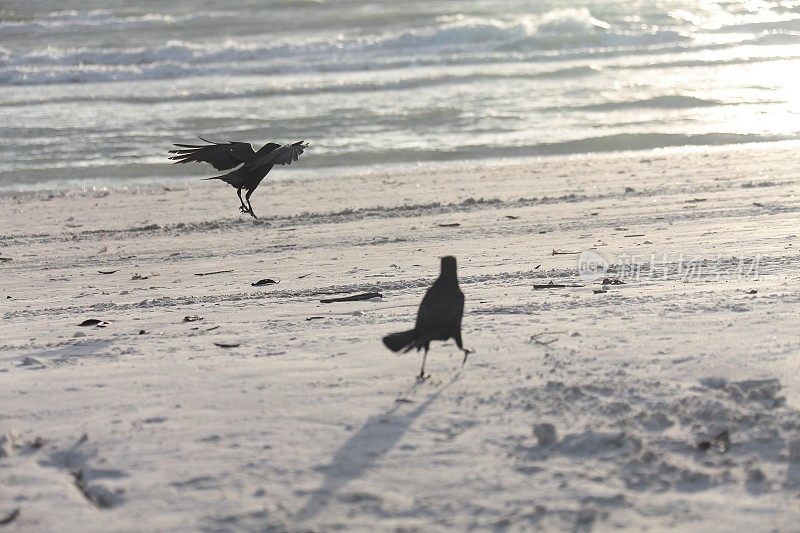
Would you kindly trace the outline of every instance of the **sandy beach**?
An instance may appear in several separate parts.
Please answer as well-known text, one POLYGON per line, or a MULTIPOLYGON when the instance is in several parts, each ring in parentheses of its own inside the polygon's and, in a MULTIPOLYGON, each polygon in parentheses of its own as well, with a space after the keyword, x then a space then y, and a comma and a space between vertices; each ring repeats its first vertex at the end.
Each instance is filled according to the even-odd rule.
POLYGON ((421 165, 394 168, 264 182, 253 200, 259 220, 240 214, 231 188, 199 181, 66 192, 7 192, 0 197, 0 299, 0 520, 10 516, 10 531, 242 531, 613 530, 793 530, 800 519, 800 404, 798 315, 800 178, 796 143, 421 165), (380 337, 409 326, 443 255, 456 255, 465 298, 464 344, 475 351, 462 369, 461 354, 452 343, 433 345, 427 365, 432 379, 417 384, 420 355, 389 353, 380 337), (320 299, 375 291, 383 298, 323 305, 320 299), (600 257, 608 265, 592 278, 579 268, 581 259, 600 257), (105 327, 78 327, 87 318, 111 322, 105 327), (280 283, 253 287, 267 277, 280 283), (551 282, 565 287, 533 289, 551 282))

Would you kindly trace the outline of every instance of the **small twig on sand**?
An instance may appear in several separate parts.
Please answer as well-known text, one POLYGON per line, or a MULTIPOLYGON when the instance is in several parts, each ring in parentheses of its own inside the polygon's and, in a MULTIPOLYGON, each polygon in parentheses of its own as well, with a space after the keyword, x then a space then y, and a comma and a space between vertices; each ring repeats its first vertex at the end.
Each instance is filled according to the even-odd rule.
POLYGON ((542 340, 541 337, 548 335, 566 334, 566 331, 555 331, 553 332, 547 331, 535 334, 530 337, 530 341, 537 344, 544 346, 548 346, 554 343, 558 340, 558 336, 551 339, 542 340))
POLYGON ((557 284, 552 281, 546 284, 534 284, 532 289, 538 290, 538 289, 561 288, 574 288, 583 287, 583 285, 577 284, 557 284))
POLYGON ((320 302, 324 303, 345 302, 369 300, 375 298, 382 298, 382 294, 375 292, 370 292, 344 297, 331 298, 325 299, 321 299, 320 302))
POLYGON ((16 508, 6 515, 0 519, 0 526, 3 526, 9 524, 15 520, 20 514, 20 508, 16 508))
POLYGON ((235 271, 232 270, 223 270, 219 271, 215 271, 202 273, 197 273, 194 275, 199 276, 205 276, 209 275, 225 273, 230 273, 235 271))
POLYGON ((215 342, 214 342, 213 344, 221 348, 236 348, 240 346, 240 344, 238 343, 215 342))
POLYGON ((553 249, 552 254, 553 255, 576 255, 581 253, 577 251, 570 251, 559 249, 553 249))

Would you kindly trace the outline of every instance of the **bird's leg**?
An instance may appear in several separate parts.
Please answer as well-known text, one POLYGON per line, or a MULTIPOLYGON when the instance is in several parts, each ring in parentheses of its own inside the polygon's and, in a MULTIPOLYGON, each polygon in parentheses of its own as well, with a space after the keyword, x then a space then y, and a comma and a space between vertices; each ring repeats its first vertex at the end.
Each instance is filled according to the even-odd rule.
POLYGON ((247 213, 249 212, 242 198, 241 193, 241 188, 237 188, 237 195, 240 200, 241 205, 240 208, 240 212, 243 213, 247 213))
POLYGON ((422 364, 421 368, 420 373, 417 377, 418 381, 422 381, 426 380, 429 376, 426 376, 424 369, 428 352, 428 347, 426 346, 424 350, 424 352, 422 364))
POLYGON ((252 206, 250 202, 250 197, 253 192, 252 188, 251 190, 250 190, 246 193, 245 198, 247 200, 248 210, 249 214, 254 218, 256 219, 258 218, 255 214, 253 210, 252 206))
POLYGON ((453 336, 458 348, 464 352, 464 357, 462 361, 462 367, 464 366, 467 360, 468 355, 473 351, 463 347, 460 330, 457 335, 453 336))

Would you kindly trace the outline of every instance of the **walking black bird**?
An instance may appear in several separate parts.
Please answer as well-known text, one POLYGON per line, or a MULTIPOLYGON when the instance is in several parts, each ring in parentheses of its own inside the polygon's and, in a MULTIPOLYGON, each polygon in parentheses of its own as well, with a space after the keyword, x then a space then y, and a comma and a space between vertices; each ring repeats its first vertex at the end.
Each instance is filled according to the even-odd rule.
POLYGON ((208 162, 217 170, 233 170, 225 175, 203 178, 207 180, 219 179, 235 187, 241 204, 240 211, 256 218, 249 198, 274 165, 285 165, 297 160, 309 145, 304 140, 282 146, 271 142, 266 144, 256 152, 250 143, 232 141, 224 143, 213 142, 200 137, 207 145, 174 144, 178 149, 168 151, 175 165, 191 162, 208 162), (246 190, 246 206, 241 194, 241 190, 246 190))
POLYGON ((464 296, 458 285, 456 258, 451 256, 441 257, 441 268, 439 277, 427 291, 419 308, 414 329, 385 336, 382 341, 391 351, 407 353, 413 349, 425 349, 419 379, 426 379, 424 370, 430 341, 435 340, 446 340, 453 338, 458 348, 464 352, 463 367, 470 351, 462 346, 461 328, 464 306, 464 296))

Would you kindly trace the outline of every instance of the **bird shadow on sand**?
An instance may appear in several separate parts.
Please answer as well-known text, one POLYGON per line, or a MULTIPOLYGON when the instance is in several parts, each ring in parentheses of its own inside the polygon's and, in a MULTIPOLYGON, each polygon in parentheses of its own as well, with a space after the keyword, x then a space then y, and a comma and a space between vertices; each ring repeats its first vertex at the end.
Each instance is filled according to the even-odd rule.
MULTIPOLYGON (((330 462, 325 468, 325 477, 320 487, 312 493, 305 505, 296 515, 296 519, 303 520, 312 518, 322 511, 336 492, 351 481, 357 479, 379 459, 393 449, 396 444, 413 424, 445 390, 455 383, 460 378, 460 370, 446 383, 434 391, 421 403, 410 411, 403 412, 408 404, 399 402, 388 411, 371 416, 357 433, 348 439, 333 456, 330 462)), ((418 384, 411 388, 417 388, 418 384)))

